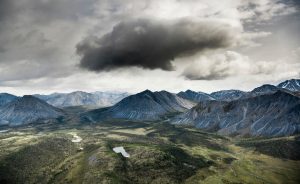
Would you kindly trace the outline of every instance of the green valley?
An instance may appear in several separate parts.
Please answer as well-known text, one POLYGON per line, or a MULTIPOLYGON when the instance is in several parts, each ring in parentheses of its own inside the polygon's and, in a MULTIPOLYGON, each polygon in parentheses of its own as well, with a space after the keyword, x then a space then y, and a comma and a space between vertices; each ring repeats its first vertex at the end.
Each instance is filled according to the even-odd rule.
POLYGON ((0 183, 126 183, 222 183, 226 184, 247 183, 300 183, 299 175, 300 171, 299 151, 300 145, 299 136, 295 136, 280 138, 240 138, 226 137, 185 126, 176 126, 165 122, 147 123, 127 121, 113 121, 94 124, 74 124, 70 126, 66 124, 41 124, 33 127, 29 126, 19 127, 0 134, 0 183), (113 147, 122 146, 131 157, 127 158, 113 151, 113 147), (74 141, 74 135, 80 137, 83 141, 74 141))

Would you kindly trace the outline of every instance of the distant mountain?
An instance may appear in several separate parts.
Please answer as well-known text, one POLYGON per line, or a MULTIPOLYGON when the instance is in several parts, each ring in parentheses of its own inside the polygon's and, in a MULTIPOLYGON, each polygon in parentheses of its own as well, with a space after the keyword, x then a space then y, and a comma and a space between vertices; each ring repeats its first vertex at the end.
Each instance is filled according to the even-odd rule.
POLYGON ((300 79, 290 79, 292 80, 287 80, 279 84, 277 87, 289 90, 295 92, 300 91, 300 79))
POLYGON ((173 113, 183 112, 193 107, 195 103, 168 92, 167 91, 153 92, 147 90, 140 93, 133 95, 129 96, 125 98, 115 105, 105 110, 100 109, 91 111, 83 115, 89 119, 96 120, 111 119, 109 118, 116 119, 143 120, 159 120, 164 116, 173 113))
POLYGON ((195 102, 199 102, 207 100, 215 100, 213 99, 220 101, 229 101, 256 96, 274 93, 281 89, 284 90, 289 91, 296 95, 297 96, 299 96, 300 88, 300 79, 290 79, 292 80, 287 80, 281 83, 277 86, 272 85, 268 84, 265 84, 256 88, 249 92, 246 92, 238 90, 223 90, 211 93, 212 94, 208 94, 201 92, 197 92, 189 90, 183 91, 178 93, 177 95, 185 99, 187 99, 195 102))
POLYGON ((58 117, 63 115, 62 111, 33 96, 29 95, 26 95, 21 98, 19 98, 1 107, 0 108, 0 125, 4 125, 15 126, 34 122, 34 121, 47 119, 58 118, 58 117))
POLYGON ((41 99, 54 106, 59 107, 73 106, 86 105, 97 105, 98 100, 97 96, 95 96, 92 94, 84 92, 78 91, 70 93, 56 93, 48 95, 34 95, 37 97, 41 99))
POLYGON ((241 99, 229 102, 223 101, 209 101, 201 102, 196 106, 190 110, 172 119, 172 122, 176 124, 188 124, 196 126, 196 127, 212 131, 217 131, 222 134, 229 135, 241 135, 264 136, 285 136, 300 133, 300 98, 288 93, 284 91, 277 91, 277 92, 269 94, 251 97, 249 98, 241 99))
POLYGON ((108 92, 98 92, 90 93, 79 91, 75 91, 77 92, 67 93, 55 93, 48 95, 33 95, 43 100, 52 105, 57 107, 78 106, 86 105, 91 106, 97 106, 102 107, 111 106, 118 102, 129 95, 128 93, 108 92))
POLYGON ((127 97, 132 94, 125 92, 102 92, 98 91, 93 93, 92 94, 97 96, 99 100, 98 105, 99 106, 105 107, 114 105, 126 97, 127 97))
POLYGON ((277 92, 277 91, 281 89, 273 85, 267 84, 265 84, 261 86, 256 88, 251 91, 251 94, 256 95, 261 95, 273 93, 277 92))
POLYGON ((8 103, 18 98, 19 97, 6 93, 0 93, 0 107, 7 104, 8 103))
POLYGON ((242 91, 238 90, 221 90, 223 91, 219 91, 211 93, 210 96, 217 100, 222 101, 229 101, 236 100, 247 95, 247 92, 242 91))
POLYGON ((208 94, 201 92, 197 92, 190 90, 185 90, 187 91, 182 92, 184 91, 179 92, 177 95, 182 98, 192 101, 197 102, 199 102, 207 100, 213 100, 215 99, 208 94))

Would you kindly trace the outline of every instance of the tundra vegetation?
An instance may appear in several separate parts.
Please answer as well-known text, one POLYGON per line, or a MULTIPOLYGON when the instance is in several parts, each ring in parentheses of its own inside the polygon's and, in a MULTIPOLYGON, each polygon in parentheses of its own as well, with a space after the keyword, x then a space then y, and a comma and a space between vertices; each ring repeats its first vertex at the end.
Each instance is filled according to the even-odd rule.
POLYGON ((70 123, 40 124, 33 126, 29 125, 12 129, 0 133, 0 183, 89 183, 194 183, 239 183, 244 184, 261 183, 300 183, 300 162, 299 158, 300 142, 300 136, 294 136, 278 138, 242 138, 221 136, 214 133, 208 133, 191 127, 174 125, 164 122, 153 122, 112 121, 97 123, 70 123), (130 156, 127 158, 113 151, 113 147, 123 147, 130 156), (82 139, 80 142, 72 141, 75 134, 82 139))

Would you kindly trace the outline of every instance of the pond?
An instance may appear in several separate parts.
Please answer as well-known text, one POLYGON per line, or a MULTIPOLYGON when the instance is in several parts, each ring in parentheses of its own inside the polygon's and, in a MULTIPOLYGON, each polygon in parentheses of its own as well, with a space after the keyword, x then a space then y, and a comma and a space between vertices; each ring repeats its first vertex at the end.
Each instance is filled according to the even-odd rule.
POLYGON ((82 141, 82 138, 78 136, 75 134, 74 133, 73 138, 71 141, 77 143, 82 141))
POLYGON ((4 133, 10 131, 8 130, 0 130, 0 133, 4 133))
POLYGON ((121 153, 123 157, 126 157, 127 158, 131 156, 125 151, 124 147, 116 147, 112 149, 114 150, 113 151, 116 153, 121 153))

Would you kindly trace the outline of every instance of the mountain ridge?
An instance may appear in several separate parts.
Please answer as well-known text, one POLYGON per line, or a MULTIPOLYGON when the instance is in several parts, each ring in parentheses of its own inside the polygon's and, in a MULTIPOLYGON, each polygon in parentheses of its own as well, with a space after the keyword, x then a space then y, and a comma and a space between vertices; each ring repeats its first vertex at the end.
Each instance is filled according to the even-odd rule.
POLYGON ((178 96, 183 98, 189 100, 196 102, 198 102, 206 100, 213 100, 214 98, 208 94, 203 92, 197 92, 190 90, 185 90, 187 91, 182 91, 176 94, 178 95, 178 96))
POLYGON ((0 108, 0 125, 4 125, 15 126, 31 123, 36 121, 39 120, 45 119, 45 120, 58 118, 59 117, 63 115, 63 112, 59 109, 48 104, 44 101, 37 98, 31 95, 24 95, 24 96, 13 101, 0 108))
MULTIPOLYGON (((105 112, 101 111, 98 116, 93 117, 97 119, 104 119, 107 117, 118 119, 141 120, 148 120, 148 121, 160 119, 162 118, 160 117, 170 113, 183 112, 195 105, 195 103, 187 100, 180 97, 175 94, 165 91, 153 92, 149 90, 144 91, 127 97, 122 100, 115 105, 109 108, 105 112)), ((94 112, 99 112, 99 110, 91 111, 91 114, 94 112)), ((91 118, 93 115, 90 115, 91 118)), ((85 115, 89 116, 88 114, 85 115)))
POLYGON ((284 89, 287 89, 294 92, 299 91, 300 91, 300 79, 289 79, 291 80, 287 80, 283 82, 282 82, 276 86, 284 89))
POLYGON ((8 103, 18 98, 17 96, 7 93, 0 93, 0 107, 7 104, 8 103))
POLYGON ((228 135, 235 134, 257 136, 281 136, 292 135, 300 132, 300 123, 299 119, 300 115, 300 98, 281 90, 280 90, 272 94, 267 94, 248 98, 240 99, 228 102, 224 101, 208 101, 200 103, 196 106, 183 114, 179 115, 172 119, 172 123, 177 124, 187 124, 196 126, 198 128, 204 129, 212 131, 216 131, 221 134, 228 135))
POLYGON ((73 91, 75 92, 67 93, 55 93, 47 95, 38 95, 40 94, 33 95, 41 99, 54 106, 59 107, 77 106, 86 105, 102 107, 111 106, 118 102, 125 97, 129 95, 129 93, 121 92, 101 92, 99 91, 91 93, 86 92, 82 91, 73 91))

